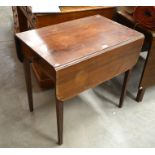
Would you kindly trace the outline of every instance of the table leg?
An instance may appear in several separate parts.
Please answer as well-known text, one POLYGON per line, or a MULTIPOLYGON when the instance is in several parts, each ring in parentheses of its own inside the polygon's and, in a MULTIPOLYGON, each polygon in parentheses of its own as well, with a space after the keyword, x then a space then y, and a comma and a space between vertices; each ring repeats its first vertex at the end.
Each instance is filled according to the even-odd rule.
POLYGON ((126 71, 124 76, 124 80, 123 84, 122 89, 120 100, 118 107, 121 108, 123 105, 124 99, 126 94, 127 88, 127 86, 131 72, 131 70, 127 70, 129 71, 126 71))
POLYGON ((57 121, 57 125, 58 139, 58 143, 60 146, 63 142, 63 102, 58 100, 56 97, 56 109, 57 121))
POLYGON ((31 113, 33 110, 33 104, 32 89, 31 78, 30 63, 28 59, 26 58, 24 58, 24 63, 23 61, 24 69, 25 76, 27 91, 28 97, 29 109, 31 113))
POLYGON ((137 102, 141 102, 144 96, 145 90, 143 87, 139 87, 138 92, 136 99, 137 102))

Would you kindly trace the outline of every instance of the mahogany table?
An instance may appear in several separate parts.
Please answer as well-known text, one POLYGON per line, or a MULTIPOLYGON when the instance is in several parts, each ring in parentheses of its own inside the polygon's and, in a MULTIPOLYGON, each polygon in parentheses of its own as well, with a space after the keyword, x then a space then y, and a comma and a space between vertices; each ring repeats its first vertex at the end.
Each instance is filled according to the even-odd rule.
POLYGON ((143 71, 141 75, 141 78, 139 84, 138 91, 136 99, 138 102, 142 101, 142 100, 144 96, 145 90, 151 86, 155 85, 155 31, 151 30, 140 25, 136 23, 136 22, 131 15, 130 15, 124 11, 121 11, 117 12, 117 20, 118 22, 136 30, 144 34, 145 35, 145 39, 142 50, 140 51, 147 51, 147 57, 145 61, 144 68, 143 66, 143 71))
POLYGON ((18 52, 23 52, 24 58, 24 66, 27 89, 28 94, 29 104, 30 111, 33 111, 32 88, 31 84, 30 67, 30 62, 34 62, 37 61, 40 66, 45 73, 46 74, 51 77, 55 86, 56 108, 57 115, 58 135, 58 143, 62 145, 63 133, 63 102, 77 95, 83 91, 90 88, 94 87, 104 82, 113 78, 122 73, 125 73, 124 84, 123 84, 119 107, 122 107, 125 95, 130 72, 133 66, 136 64, 143 41, 144 36, 140 33, 119 24, 99 15, 96 15, 67 22, 42 28, 16 34, 16 38, 17 48, 18 52))

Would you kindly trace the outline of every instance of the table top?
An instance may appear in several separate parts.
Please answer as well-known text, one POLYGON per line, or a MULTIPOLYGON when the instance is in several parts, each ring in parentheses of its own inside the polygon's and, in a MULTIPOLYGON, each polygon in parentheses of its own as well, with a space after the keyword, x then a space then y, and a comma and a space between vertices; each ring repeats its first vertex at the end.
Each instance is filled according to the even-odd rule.
POLYGON ((94 15, 96 16, 92 16, 71 21, 50 26, 45 27, 38 29, 28 31, 16 34, 17 37, 28 46, 36 53, 56 69, 59 68, 74 64, 87 59, 95 55, 98 55, 104 52, 107 52, 112 49, 118 47, 122 45, 127 44, 142 37, 142 34, 117 23, 99 15, 94 15))

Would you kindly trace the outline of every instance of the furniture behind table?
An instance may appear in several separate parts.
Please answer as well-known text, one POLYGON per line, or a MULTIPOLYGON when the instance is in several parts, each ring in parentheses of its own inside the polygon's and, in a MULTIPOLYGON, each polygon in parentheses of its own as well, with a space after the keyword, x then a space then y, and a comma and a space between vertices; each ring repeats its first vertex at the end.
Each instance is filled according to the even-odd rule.
POLYGON ((153 31, 143 27, 136 23, 132 16, 127 13, 124 11, 118 11, 116 15, 116 19, 119 23, 123 24, 140 32, 144 34, 145 36, 145 40, 143 46, 142 51, 147 51, 147 57, 145 61, 144 68, 143 66, 143 71, 141 75, 141 78, 139 84, 138 91, 136 99, 138 102, 142 101, 145 91, 148 87, 155 85, 155 31, 153 31))

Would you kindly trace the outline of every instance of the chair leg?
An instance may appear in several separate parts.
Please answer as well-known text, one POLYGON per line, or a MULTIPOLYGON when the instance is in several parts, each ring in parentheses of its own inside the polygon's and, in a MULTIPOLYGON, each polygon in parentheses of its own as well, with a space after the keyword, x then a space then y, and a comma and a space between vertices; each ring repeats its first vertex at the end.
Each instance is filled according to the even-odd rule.
POLYGON ((28 97, 29 108, 30 112, 33 112, 33 104, 32 89, 31 78, 30 63, 28 59, 24 58, 24 62, 23 63, 24 67, 24 71, 25 75, 26 85, 28 97))
POLYGON ((145 90, 143 87, 139 87, 136 99, 137 102, 141 102, 144 96, 145 90))
POLYGON ((118 107, 121 108, 123 105, 124 99, 126 94, 127 88, 127 86, 131 72, 131 70, 129 70, 125 72, 124 78, 124 82, 123 83, 121 95, 118 107))
POLYGON ((63 102, 58 100, 56 97, 56 109, 57 121, 57 125, 58 139, 58 143, 60 146, 63 142, 63 102))

